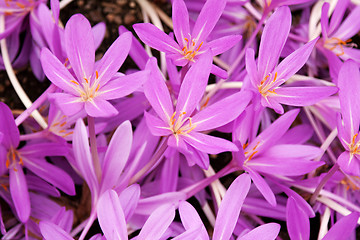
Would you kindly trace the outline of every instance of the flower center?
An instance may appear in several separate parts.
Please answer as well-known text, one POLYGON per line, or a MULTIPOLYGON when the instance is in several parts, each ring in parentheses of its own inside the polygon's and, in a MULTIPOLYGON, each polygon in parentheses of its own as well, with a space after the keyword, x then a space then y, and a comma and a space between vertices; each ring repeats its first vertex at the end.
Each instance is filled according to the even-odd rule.
POLYGON ((272 78, 272 74, 270 73, 267 75, 265 77, 260 83, 260 85, 258 85, 258 90, 261 95, 265 97, 266 97, 270 94, 277 94, 275 91, 275 89, 279 84, 280 86, 279 81, 275 81, 277 80, 277 72, 275 72, 274 77, 275 78, 272 78))
POLYGON ((244 152, 245 156, 245 163, 251 160, 258 151, 256 150, 259 145, 260 145, 260 140, 254 147, 250 149, 246 149, 248 145, 248 143, 244 144, 243 147, 244 150, 248 150, 244 152))
POLYGON ((356 47, 356 45, 355 43, 351 43, 352 39, 347 39, 349 40, 343 41, 342 39, 335 37, 331 37, 333 38, 326 39, 324 45, 324 47, 332 51, 336 50, 335 51, 337 56, 345 55, 344 54, 344 46, 347 47, 356 47))
POLYGON ((358 135, 358 132, 357 134, 353 135, 351 143, 346 143, 349 149, 349 151, 352 158, 355 155, 359 155, 360 153, 360 148, 359 150, 360 142, 360 138, 356 143, 356 139, 358 135))
MULTIPOLYGON (((339 182, 345 186, 347 191, 351 189, 351 190, 358 191, 360 188, 354 183, 354 179, 350 179, 347 177, 345 177, 339 182)), ((360 178, 357 176, 352 176, 352 178, 357 178, 357 180, 360 180, 360 178)))
MULTIPOLYGON (((23 165, 23 161, 18 151, 12 147, 11 147, 8 152, 7 154, 6 165, 7 168, 11 167, 15 165, 16 161, 18 161, 20 165, 23 165)), ((18 171, 17 170, 14 166, 14 171, 18 171)))
POLYGON ((177 119, 175 118, 176 114, 176 112, 175 111, 169 121, 169 129, 172 131, 176 138, 179 136, 177 135, 184 135, 189 133, 197 126, 192 124, 192 120, 191 117, 188 117, 184 118, 185 112, 180 113, 177 119))
POLYGON ((182 53, 185 59, 189 60, 190 61, 195 62, 194 57, 195 59, 195 57, 199 51, 203 43, 202 41, 197 47, 197 44, 196 39, 191 39, 190 37, 190 41, 188 38, 184 38, 185 42, 186 40, 186 44, 182 49, 182 53))
POLYGON ((87 78, 83 78, 84 80, 81 85, 76 81, 75 80, 71 80, 69 81, 76 85, 77 91, 78 91, 82 102, 91 101, 92 101, 95 96, 96 98, 100 85, 98 79, 98 71, 96 71, 96 79, 92 85, 87 78))

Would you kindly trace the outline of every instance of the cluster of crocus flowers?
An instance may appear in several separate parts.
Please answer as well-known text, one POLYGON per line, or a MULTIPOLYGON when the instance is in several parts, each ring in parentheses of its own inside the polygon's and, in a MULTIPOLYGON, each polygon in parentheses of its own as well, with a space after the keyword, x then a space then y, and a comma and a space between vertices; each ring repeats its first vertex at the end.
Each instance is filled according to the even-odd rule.
POLYGON ((306 0, 239 1, 235 0, 172 0, 172 23, 162 13, 158 14, 174 33, 159 30, 155 8, 145 0, 138 1, 154 23, 138 23, 133 26, 134 34, 119 25, 119 35, 103 54, 94 55, 106 31, 104 22, 92 27, 88 19, 80 14, 74 14, 64 25, 60 21, 60 5, 58 0, 51 0, 49 9, 43 1, 4 1, 0 2, 0 28, 4 27, 1 50, 8 48, 12 66, 16 67, 30 59, 34 74, 39 78, 46 77, 51 86, 24 112, 13 111, 4 103, 0 103, 0 231, 4 239, 93 240, 156 239, 246 240, 251 239, 308 239, 316 234, 318 239, 356 239, 356 230, 360 214, 360 97, 360 76, 357 44, 360 8, 349 0, 325 3, 306 0), (39 124, 29 117, 37 108, 44 124, 39 124), (131 58, 139 69, 130 69, 124 64, 127 57, 131 58), (163 52, 158 59, 153 57, 148 47, 163 52), (310 224, 310 218, 318 218, 319 228, 310 224), (23 33, 27 34, 21 44, 18 37, 23 33), (125 73, 119 72, 120 67, 126 67, 125 73), (249 29, 249 20, 255 27, 249 29))

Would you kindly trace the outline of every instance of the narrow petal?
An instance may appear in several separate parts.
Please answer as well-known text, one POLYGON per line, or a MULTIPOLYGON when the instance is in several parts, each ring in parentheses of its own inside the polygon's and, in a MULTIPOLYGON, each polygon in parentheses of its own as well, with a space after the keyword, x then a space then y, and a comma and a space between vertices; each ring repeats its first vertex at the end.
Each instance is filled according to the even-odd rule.
POLYGON ((315 158, 321 154, 324 151, 319 148, 314 146, 307 145, 291 144, 278 144, 270 148, 265 152, 261 155, 270 158, 268 159, 276 158, 281 159, 279 158, 290 159, 298 159, 307 160, 311 160, 315 158))
POLYGON ((332 35, 341 39, 346 40, 350 38, 356 34, 360 29, 360 17, 359 19, 360 11, 360 6, 356 6, 342 23, 335 33, 332 35))
POLYGON ((255 57, 255 53, 253 49, 252 48, 248 48, 246 52, 245 60, 246 62, 246 69, 248 74, 250 78, 251 83, 256 87, 256 86, 260 85, 261 80, 263 80, 258 77, 258 71, 256 66, 255 57))
POLYGON ((208 107, 196 114, 192 119, 192 123, 195 127, 196 131, 201 131, 213 129, 226 124, 232 121, 242 113, 250 101, 252 97, 252 93, 247 91, 241 91, 241 92, 234 94, 219 101, 208 107))
POLYGON ((146 97, 155 111, 161 119, 165 122, 169 122, 170 119, 174 111, 173 106, 169 92, 167 87, 165 83, 165 80, 158 67, 155 58, 151 58, 147 64, 146 69, 150 70, 150 76, 149 80, 144 85, 144 92, 146 97))
POLYGON ((324 165, 324 162, 318 162, 310 161, 299 159, 294 159, 274 158, 270 159, 266 157, 260 158, 253 159, 247 162, 248 167, 256 171, 264 173, 273 175, 292 176, 299 176, 310 172, 323 165, 324 165))
POLYGON ((215 56, 223 53, 231 48, 239 42, 242 38, 242 36, 240 35, 231 35, 223 37, 214 40, 208 43, 207 45, 211 50, 213 55, 215 56))
POLYGON ((310 224, 308 216, 305 213, 302 209, 298 207, 295 201, 292 197, 290 197, 287 203, 286 210, 287 222, 286 220, 289 235, 291 239, 309 239, 310 235, 310 224))
POLYGON ((113 76, 119 69, 125 60, 129 52, 131 46, 132 40, 132 36, 130 32, 124 33, 118 37, 108 49, 97 65, 98 74, 96 77, 101 85, 105 85, 113 76))
POLYGON ((147 221, 146 221, 137 238, 139 240, 153 239, 154 240, 160 239, 161 237, 167 229, 172 222, 175 216, 175 207, 171 204, 165 204, 156 209, 150 216, 147 221))
POLYGON ((97 49, 101 44, 104 38, 106 31, 106 24, 103 22, 101 22, 92 27, 92 31, 94 38, 94 48, 97 49))
POLYGON ((344 63, 340 70, 338 79, 339 95, 340 104, 342 116, 344 122, 344 126, 347 132, 353 136, 354 134, 358 133, 360 122, 360 100, 357 96, 360 91, 360 74, 358 66, 354 61, 349 60, 344 63))
POLYGON ((75 195, 75 186, 73 181, 71 177, 63 170, 49 163, 43 159, 44 160, 41 160, 36 158, 33 158, 29 159, 24 159, 26 167, 35 174, 46 181, 50 183, 64 192, 69 195, 75 195))
POLYGON ((246 166, 244 166, 244 170, 248 172, 255 185, 260 192, 268 202, 270 204, 273 206, 276 206, 276 199, 274 194, 267 182, 255 171, 254 171, 250 168, 246 166))
POLYGON ((192 38, 196 39, 198 43, 200 43, 207 40, 206 39, 213 29, 218 21, 221 15, 222 14, 226 4, 226 0, 207 0, 204 5, 195 23, 192 33, 192 38))
POLYGON ((208 235, 206 230, 203 224, 201 219, 196 210, 191 204, 186 201, 181 201, 179 205, 179 210, 181 221, 183 225, 186 230, 192 229, 197 227, 200 226, 200 231, 199 235, 201 235, 201 239, 208 239, 208 235))
POLYGON ((124 212, 125 220, 126 220, 130 219, 134 212, 137 206, 140 196, 140 187, 138 184, 135 184, 131 185, 122 191, 119 196, 119 200, 124 212))
POLYGON ((277 9, 271 16, 268 20, 264 28, 263 33, 261 39, 259 50, 258 65, 258 70, 262 80, 266 75, 272 71, 277 63, 289 33, 291 25, 291 13, 289 7, 284 6, 277 9))
POLYGON ((248 174, 243 174, 238 176, 230 186, 227 191, 220 205, 215 224, 214 229, 213 239, 230 239, 231 236, 236 224, 239 217, 240 211, 247 195, 249 191, 251 183, 251 180, 248 174))
POLYGON ((348 151, 345 151, 338 157, 337 162, 343 171, 350 175, 359 176, 360 172, 360 166, 359 161, 355 156, 351 155, 350 154, 348 151))
POLYGON ((221 138, 215 137, 201 133, 195 132, 194 131, 184 136, 184 141, 185 141, 196 149, 203 152, 211 154, 216 154, 227 151, 238 151, 238 149, 235 144, 227 140, 221 138))
POLYGON ((13 167, 9 168, 9 179, 10 191, 17 215, 22 223, 26 223, 29 219, 31 210, 29 193, 25 176, 23 170, 17 162, 13 167))
POLYGON ((101 99, 97 98, 90 101, 86 101, 85 104, 85 110, 88 115, 94 117, 110 117, 114 116, 119 113, 118 112, 114 106, 106 100, 101 99))
POLYGON ((49 221, 41 221, 39 224, 39 226, 41 233, 45 240, 74 240, 71 236, 60 227, 57 225, 49 221))
POLYGON ((138 72, 120 77, 112 80, 105 85, 100 85, 100 87, 98 93, 99 97, 106 100, 114 99, 123 97, 128 95, 132 93, 136 90, 140 88, 140 86, 144 83, 149 79, 150 73, 149 71, 138 71, 138 72))
POLYGON ((20 134, 18 129, 15 123, 14 118, 10 109, 5 103, 1 102, 0 103, 0 132, 2 133, 3 139, 2 137, 2 142, 0 142, 6 149, 10 149, 10 147, 12 147, 16 148, 19 144, 19 140, 20 134))
POLYGON ((76 162, 77 167, 80 173, 87 183, 90 189, 94 196, 97 196, 98 192, 98 185, 97 178, 95 174, 95 170, 93 165, 89 147, 87 130, 82 120, 80 118, 76 123, 74 131, 73 140, 73 144, 74 154, 76 162))
POLYGON ((279 102, 279 103, 291 106, 306 106, 314 104, 325 98, 330 96, 334 94, 339 90, 335 87, 283 87, 275 90, 276 94, 272 95, 271 98, 275 101, 279 102))
MULTIPOLYGON (((143 46, 139 41, 140 40, 136 39, 132 34, 132 45, 129 52, 130 57, 131 57, 136 64, 140 69, 145 69, 146 64, 149 58, 149 56, 145 50, 143 46)), ((130 32, 123 26, 119 26, 119 33, 121 34, 126 32, 130 32)))
POLYGON ((81 14, 74 14, 68 21, 65 28, 65 46, 68 58, 72 68, 74 71, 78 79, 82 81, 85 78, 90 80, 92 75, 94 71, 95 55, 94 38, 89 21, 81 14))
POLYGON ((162 120, 157 117, 156 117, 149 113, 145 112, 144 111, 144 116, 148 127, 152 135, 153 134, 155 136, 167 136, 171 134, 172 134, 172 132, 169 127, 170 126, 165 124, 162 120))
POLYGON ((274 72, 277 72, 277 78, 286 80, 300 70, 308 59, 315 45, 318 40, 318 38, 316 38, 298 49, 285 58, 275 69, 274 72))
POLYGON ((80 97, 65 93, 51 93, 53 94, 49 94, 49 99, 54 99, 56 104, 64 114, 64 115, 71 116, 83 110, 84 106, 84 102, 81 101, 80 97))
POLYGON ((260 152, 266 149, 270 146, 275 144, 278 140, 282 138, 282 137, 289 128, 295 119, 299 112, 298 108, 293 110, 289 111, 280 117, 276 120, 257 137, 248 145, 246 149, 251 149, 258 145, 256 148, 257 151, 260 152))
MULTIPOLYGON (((351 0, 345 0, 341 1, 338 1, 334 10, 331 17, 329 29, 329 33, 331 34, 334 30, 338 29, 340 24, 343 19, 344 15, 350 1, 351 0)), ((325 3, 324 4, 325 6, 325 3)))
POLYGON ((172 14, 172 18, 174 27, 174 31, 177 41, 180 45, 181 46, 186 46, 187 44, 185 38, 189 39, 190 35, 189 18, 189 14, 186 6, 184 1, 182 0, 175 0, 172 7, 173 9, 172 14))
POLYGON ((330 240, 334 239, 339 240, 344 240, 349 239, 356 227, 359 219, 359 213, 355 212, 343 217, 332 226, 328 232, 324 237, 322 240, 330 240), (346 231, 343 230, 346 229, 346 231))
POLYGON ((102 172, 102 192, 108 189, 112 188, 116 185, 125 165, 127 162, 130 152, 132 144, 133 137, 131 123, 128 121, 123 122, 116 130, 112 137, 105 155, 103 163, 102 172), (113 170, 116 169, 116 171, 113 170))
POLYGON ((255 228, 246 234, 242 236, 237 238, 237 240, 251 240, 255 239, 270 240, 274 240, 278 236, 280 229, 280 225, 276 223, 267 223, 255 228))
POLYGON ((182 50, 181 49, 177 43, 170 37, 162 31, 155 26, 149 23, 140 23, 138 24, 134 24, 133 27, 136 33, 143 42, 153 48, 163 52, 170 53, 174 53, 178 54, 182 50))
POLYGON ((128 239, 126 223, 124 214, 117 194, 114 190, 109 190, 102 194, 98 202, 97 207, 97 211, 99 223, 102 230, 106 238, 106 239, 117 240, 124 240, 128 239))
POLYGON ((41 62, 44 72, 48 79, 58 87, 69 93, 73 95, 79 96, 79 93, 77 89, 79 84, 74 78, 64 65, 46 48, 43 48, 41 52, 41 62))
POLYGON ((176 106, 176 110, 177 114, 175 117, 182 113, 184 118, 190 116, 198 104, 204 93, 206 85, 207 85, 212 63, 212 57, 210 52, 205 52, 207 53, 202 54, 200 58, 192 65, 190 69, 185 76, 179 92, 178 101, 176 106))

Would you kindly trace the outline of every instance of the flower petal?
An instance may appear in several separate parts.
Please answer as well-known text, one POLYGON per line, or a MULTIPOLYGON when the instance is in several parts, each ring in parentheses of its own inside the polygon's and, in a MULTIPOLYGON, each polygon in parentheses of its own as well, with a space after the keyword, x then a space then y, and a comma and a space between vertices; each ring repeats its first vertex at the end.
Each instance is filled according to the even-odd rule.
POLYGON ((97 207, 97 211, 99 223, 102 230, 106 238, 106 239, 117 240, 123 240, 128 239, 127 229, 124 215, 117 193, 113 190, 109 190, 102 194, 98 202, 97 207))
POLYGON ((128 32, 120 35, 107 50, 104 55, 101 59, 96 66, 97 66, 98 75, 96 77, 101 85, 105 85, 114 75, 119 69, 125 60, 129 52, 131 46, 132 40, 132 36, 130 32, 128 32))
POLYGON ((158 67, 155 58, 151 58, 147 64, 146 69, 150 70, 150 77, 149 81, 145 82, 144 87, 144 91, 145 95, 153 108, 160 118, 165 122, 168 123, 173 113, 173 106, 169 92, 167 87, 165 83, 165 80, 158 67))
POLYGON ((239 217, 240 211, 246 197, 249 191, 251 183, 251 180, 248 174, 244 173, 236 178, 227 190, 225 195, 220 205, 215 224, 214 229, 213 239, 230 239, 231 236, 236 224, 239 217))
POLYGON ((94 38, 91 27, 89 22, 83 15, 79 14, 74 14, 68 21, 65 27, 65 47, 68 58, 72 68, 74 71, 79 81, 81 81, 85 78, 90 81, 92 75, 94 71, 95 55, 95 51, 94 38))
POLYGON ((117 183, 125 165, 127 162, 130 152, 132 144, 132 139, 133 139, 131 123, 128 121, 123 122, 116 130, 112 137, 105 155, 102 168, 102 188, 101 192, 114 187, 117 183), (116 171, 113 170, 116 169, 116 171))
POLYGON ((246 234, 242 236, 237 238, 237 240, 251 240, 255 239, 270 240, 274 240, 278 236, 280 229, 280 225, 276 223, 267 223, 255 228, 246 234))
POLYGON ((149 217, 145 223, 139 234, 137 238, 137 240, 142 240, 151 239, 156 240, 161 238, 161 237, 167 229, 172 222, 175 216, 175 208, 173 204, 164 204, 166 205, 162 205, 153 212, 149 217))
POLYGON ((10 109, 5 103, 1 102, 0 103, 0 132, 2 133, 3 139, 2 137, 2 142, 0 142, 6 149, 10 149, 12 147, 16 148, 19 144, 19 141, 20 133, 15 123, 14 118, 10 109))
POLYGON ((302 209, 298 207, 295 201, 292 197, 290 197, 287 202, 286 210, 287 222, 286 220, 289 235, 291 239, 309 239, 310 235, 310 224, 308 216, 305 213, 302 209))
POLYGON ((185 141, 196 149, 203 152, 211 154, 216 154, 227 151, 238 151, 238 149, 235 144, 227 140, 221 138, 215 137, 201 133, 195 132, 194 131, 190 133, 183 137, 184 141, 185 141))
POLYGON ((186 6, 184 1, 182 0, 175 0, 172 7, 173 9, 172 14, 172 18, 174 27, 174 31, 177 41, 178 42, 180 46, 186 46, 187 44, 185 38, 189 38, 190 31, 189 22, 189 14, 186 6))
POLYGON ((25 176, 23 170, 19 164, 15 162, 15 165, 9 168, 9 183, 11 196, 14 204, 17 215, 22 223, 26 223, 28 220, 30 216, 31 209, 30 204, 30 200, 28 188, 25 176))
POLYGON ((74 240, 71 236, 60 227, 57 225, 49 221, 41 221, 39 224, 39 226, 41 233, 45 240, 74 240))
POLYGON ((114 106, 106 100, 104 100, 99 98, 95 98, 94 100, 88 101, 85 102, 85 110, 88 115, 94 117, 110 117, 114 116, 119 113, 118 112, 114 106))
POLYGON ((179 92, 178 101, 176 107, 176 114, 175 119, 182 113, 184 119, 192 114, 192 113, 198 104, 203 95, 205 91, 205 88, 208 82, 209 77, 212 64, 212 59, 211 52, 207 51, 206 53, 202 54, 199 58, 191 67, 185 76, 179 92))
POLYGON ((291 13, 289 7, 284 6, 278 8, 271 16, 268 20, 264 28, 260 43, 258 61, 258 69, 261 79, 262 79, 273 70, 279 59, 280 55, 285 43, 289 33, 291 25, 291 13))
POLYGON ((181 49, 177 43, 170 37, 158 28, 155 26, 149 23, 140 23, 138 24, 134 24, 133 27, 136 33, 143 42, 153 48, 163 52, 170 53, 180 54, 181 49))
POLYGON ((355 212, 343 217, 332 226, 328 232, 324 237, 322 240, 330 240, 334 239, 339 240, 344 240, 349 239, 351 235, 355 229, 357 225, 357 223, 359 219, 359 213, 355 212), (343 230, 346 229, 346 231, 343 230))
POLYGON ((201 111, 195 115, 192 119, 192 123, 195 127, 196 131, 202 131, 207 130, 214 129, 220 126, 222 126, 232 121, 242 113, 250 101, 252 97, 252 93, 247 91, 241 91, 225 98, 217 102, 201 111))
POLYGON ((58 87, 69 93, 73 95, 79 96, 79 93, 77 89, 79 84, 74 78, 64 65, 46 48, 43 48, 41 52, 41 62, 44 72, 48 79, 58 87))

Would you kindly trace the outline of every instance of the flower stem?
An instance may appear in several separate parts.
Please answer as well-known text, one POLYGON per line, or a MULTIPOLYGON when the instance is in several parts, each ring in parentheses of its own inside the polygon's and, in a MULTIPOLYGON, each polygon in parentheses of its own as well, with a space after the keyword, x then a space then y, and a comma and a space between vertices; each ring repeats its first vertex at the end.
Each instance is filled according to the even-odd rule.
POLYGON ((200 191, 206 187, 214 181, 238 169, 237 167, 233 166, 234 165, 230 163, 218 172, 213 175, 202 180, 186 188, 181 190, 181 191, 185 193, 187 198, 189 198, 193 196, 198 192, 200 191))
POLYGON ((94 118, 90 116, 87 117, 88 121, 88 127, 89 131, 90 145, 91 153, 95 170, 96 175, 99 183, 101 182, 101 177, 102 173, 101 171, 101 167, 98 155, 96 139, 95 128, 94 118))
POLYGON ((51 84, 45 92, 28 108, 20 115, 15 119, 15 122, 18 127, 26 118, 30 116, 30 114, 42 104, 43 104, 46 99, 47 101, 47 98, 49 93, 53 93, 56 89, 56 86, 53 84, 51 84))
POLYGON ((160 163, 161 158, 163 154, 167 148, 167 139, 169 138, 165 138, 162 142, 153 156, 148 163, 133 176, 130 180, 129 185, 131 185, 136 182, 153 167, 160 163))
POLYGON ((338 169, 339 171, 339 166, 336 162, 336 164, 334 164, 332 168, 326 174, 323 178, 319 184, 316 188, 310 200, 310 204, 314 204, 320 192, 327 182, 333 175, 338 169))
POLYGON ((88 232, 90 228, 95 220, 97 216, 96 212, 96 208, 94 209, 93 209, 87 223, 86 224, 79 238, 79 240, 83 240, 88 232))
MULTIPOLYGON (((1 53, 5 67, 7 73, 11 83, 20 99, 26 108, 30 108, 32 104, 31 100, 29 98, 21 86, 17 78, 13 68, 11 62, 8 52, 6 41, 6 38, 2 38, 0 42, 1 48, 1 53)), ((46 122, 41 115, 37 110, 32 111, 32 115, 37 122, 43 129, 47 128, 47 124, 46 122)), ((0 17, 0 33, 3 33, 5 28, 5 16, 3 13, 0 17)))

